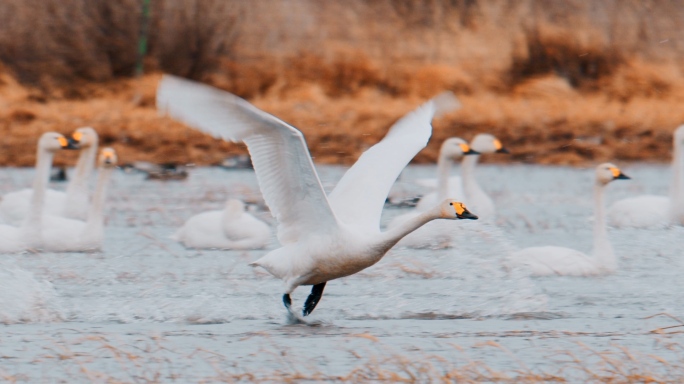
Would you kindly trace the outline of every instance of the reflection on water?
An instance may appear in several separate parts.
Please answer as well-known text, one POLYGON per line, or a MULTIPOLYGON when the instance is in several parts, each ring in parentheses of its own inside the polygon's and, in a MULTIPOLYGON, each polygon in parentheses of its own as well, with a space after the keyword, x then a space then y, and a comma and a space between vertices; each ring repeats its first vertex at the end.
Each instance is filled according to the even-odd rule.
MULTIPOLYGON (((112 363, 102 350, 104 344, 124 350, 134 347, 149 372, 168 366, 152 360, 153 355, 174 366, 179 377, 198 379, 212 377, 212 361, 220 366, 238 364, 241 370, 277 370, 294 363, 299 370, 344 375, 372 356, 438 356, 454 363, 476 358, 499 370, 520 369, 519 363, 506 354, 472 346, 493 342, 531 366, 545 369, 556 364, 546 356, 559 350, 582 351, 577 341, 600 350, 615 342, 637 351, 673 357, 674 352, 655 342, 648 331, 674 322, 665 318, 643 319, 660 311, 684 318, 682 267, 684 256, 684 230, 680 227, 663 230, 611 230, 609 234, 621 264, 616 275, 598 278, 529 278, 521 271, 505 272, 499 262, 513 250, 534 245, 561 245, 587 252, 591 247, 591 170, 533 166, 481 166, 478 179, 497 204, 498 223, 450 222, 459 236, 458 246, 448 249, 393 249, 381 262, 359 274, 329 283, 308 325, 289 324, 280 300, 282 284, 262 270, 246 266, 266 251, 188 251, 167 238, 188 216, 205 210, 221 208, 227 195, 260 203, 254 174, 248 170, 196 169, 186 181, 162 182, 145 181, 141 175, 115 174, 108 213, 108 232, 104 252, 60 254, 38 253, 4 256, 0 271, 0 321, 13 325, 4 328, 9 334, 0 346, 0 355, 12 357, 11 374, 24 373, 29 377, 64 378, 73 373, 60 369, 37 375, 31 365, 36 358, 49 362, 47 349, 68 351, 79 363, 127 381, 126 376, 115 376, 112 363)), ((634 180, 609 186, 607 201, 642 193, 666 194, 668 168, 656 166, 623 167, 634 180)), ((409 195, 422 191, 409 181, 434 175, 434 167, 410 167, 405 171, 393 192, 409 195)), ((29 185, 32 171, 7 169, 0 173, 0 194, 29 185)), ((319 167, 325 188, 331 188, 345 169, 337 167, 319 167)), ((294 307, 300 308, 309 290, 304 286, 293 294, 294 307)), ((383 224, 409 209, 385 209, 383 224)), ((255 214, 272 224, 272 219, 255 204, 255 214)))

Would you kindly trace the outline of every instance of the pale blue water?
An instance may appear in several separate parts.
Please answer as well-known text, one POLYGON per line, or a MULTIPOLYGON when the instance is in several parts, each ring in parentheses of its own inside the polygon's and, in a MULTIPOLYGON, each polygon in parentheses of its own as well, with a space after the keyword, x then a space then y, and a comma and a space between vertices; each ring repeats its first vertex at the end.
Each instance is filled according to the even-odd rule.
MULTIPOLYGON (((682 362, 678 349, 668 345, 682 341, 679 335, 654 335, 650 330, 678 323, 665 317, 645 318, 663 311, 684 319, 683 280, 680 276, 684 262, 684 227, 661 230, 610 230, 610 237, 621 264, 617 274, 598 278, 529 278, 518 271, 510 276, 499 263, 511 250, 534 245, 562 245, 589 252, 591 245, 591 184, 594 170, 535 166, 482 166, 478 169, 478 179, 497 204, 499 219, 496 226, 480 226, 480 231, 466 231, 459 248, 442 250, 392 250, 380 263, 357 275, 328 283, 323 299, 310 318, 317 326, 289 325, 280 300, 281 283, 263 271, 246 266, 266 251, 231 252, 186 250, 167 238, 191 214, 221 208, 227 195, 258 200, 259 192, 251 170, 228 171, 216 168, 193 169, 188 181, 145 181, 141 175, 117 173, 113 183, 107 217, 108 235, 103 253, 33 254, 3 255, 0 270, 0 321, 5 323, 0 341, 0 377, 12 377, 22 381, 66 382, 99 380, 188 382, 301 376, 323 379, 325 375, 347 375, 364 367, 376 372, 395 371, 408 365, 418 375, 483 364, 514 377, 525 367, 534 372, 561 372, 573 378, 584 374, 568 368, 567 350, 590 366, 600 366, 600 359, 589 350, 619 352, 623 346, 637 355, 657 354, 673 364, 682 362)), ((665 166, 624 166, 633 180, 613 183, 608 188, 607 202, 641 193, 666 194, 669 171, 665 166)), ((30 185, 32 170, 1 169, 0 194, 30 185)), ((411 194, 422 191, 410 183, 412 179, 433 176, 435 167, 411 166, 403 173, 395 191, 411 194)), ((330 188, 343 173, 343 167, 318 167, 325 186, 330 188)), ((303 287, 294 294, 295 307, 301 306, 308 292, 303 287)), ((382 221, 408 210, 387 208, 382 221)), ((272 223, 267 212, 254 213, 272 223)), ((642 365, 652 362, 643 356, 642 365)))

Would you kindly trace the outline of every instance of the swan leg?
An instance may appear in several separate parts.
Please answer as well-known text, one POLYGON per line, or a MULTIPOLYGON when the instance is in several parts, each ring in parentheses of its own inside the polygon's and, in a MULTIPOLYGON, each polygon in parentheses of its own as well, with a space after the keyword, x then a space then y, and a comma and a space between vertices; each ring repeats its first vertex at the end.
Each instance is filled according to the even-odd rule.
POLYGON ((291 298, 289 293, 285 293, 287 294, 284 294, 282 299, 283 301, 283 303, 287 310, 291 312, 291 305, 292 303, 291 298))
POLYGON ((306 301, 303 310, 303 316, 307 316, 312 313, 322 296, 326 283, 324 282, 319 284, 313 285, 311 292, 306 301))

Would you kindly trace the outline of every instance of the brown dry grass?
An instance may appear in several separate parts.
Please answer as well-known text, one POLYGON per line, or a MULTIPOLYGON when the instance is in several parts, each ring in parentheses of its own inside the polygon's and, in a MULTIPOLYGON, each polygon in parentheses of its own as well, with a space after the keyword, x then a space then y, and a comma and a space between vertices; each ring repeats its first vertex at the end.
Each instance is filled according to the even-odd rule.
MULTIPOLYGON (((46 130, 69 132, 82 125, 92 125, 103 135, 103 143, 118 148, 123 161, 141 160, 206 164, 216 163, 228 154, 245 152, 241 146, 221 143, 156 115, 153 95, 161 70, 205 81, 251 99, 255 104, 302 129, 318 162, 349 164, 384 135, 391 123, 426 99, 446 88, 459 94, 465 108, 437 122, 430 146, 415 159, 419 162, 434 161, 441 140, 456 135, 469 139, 479 132, 490 132, 501 138, 514 154, 509 157, 494 157, 495 161, 571 164, 604 161, 668 161, 671 151, 671 131, 684 120, 684 78, 680 63, 684 53, 684 1, 517 1, 355 1, 346 2, 301 0, 240 2, 180 0, 153 1, 149 52, 145 62, 150 74, 137 82, 128 78, 133 72, 141 20, 140 1, 32 1, 9 0, 0 4, 0 60, 5 66, 0 83, 0 165, 32 165, 35 139, 46 130), (143 96, 140 103, 132 103, 137 93, 143 96)), ((58 157, 57 163, 73 162, 73 154, 58 157)))

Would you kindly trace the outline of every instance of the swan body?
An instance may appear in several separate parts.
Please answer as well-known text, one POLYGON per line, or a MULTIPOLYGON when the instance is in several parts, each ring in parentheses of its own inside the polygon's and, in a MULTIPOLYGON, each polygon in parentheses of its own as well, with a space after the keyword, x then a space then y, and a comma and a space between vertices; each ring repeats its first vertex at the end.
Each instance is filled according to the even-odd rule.
POLYGON ((234 199, 228 199, 224 209, 200 213, 188 219, 182 227, 171 237, 188 248, 205 249, 260 249, 265 247, 269 244, 271 236, 270 227, 264 222, 245 212, 244 202, 234 199))
POLYGON ((573 276, 589 276, 609 274, 617 270, 617 261, 607 234, 605 215, 604 194, 605 186, 612 181, 618 179, 630 179, 614 165, 609 163, 605 163, 597 166, 594 190, 595 218, 594 223, 594 245, 591 256, 570 248, 551 246, 547 246, 526 248, 513 253, 506 261, 506 267, 522 266, 526 267, 531 275, 540 276, 554 275, 573 276))
MULTIPOLYGON (((75 173, 65 192, 47 189, 44 198, 44 213, 51 215, 84 220, 87 216, 88 203, 88 180, 93 171, 98 144, 98 136, 94 129, 89 127, 84 127, 76 130, 72 136, 73 141, 77 143, 81 152, 75 168, 75 173)), ((4 195, 0 204, 0 215, 8 224, 19 225, 24 219, 28 215, 33 189, 27 188, 4 195)))
POLYGON ((172 116, 198 129, 229 140, 243 140, 247 145, 264 199, 278 223, 277 234, 282 247, 273 250, 251 264, 263 268, 284 282, 283 302, 289 312, 292 304, 290 295, 299 285, 314 285, 302 311, 304 316, 312 312, 322 295, 326 282, 355 273, 377 262, 402 237, 429 221, 439 218, 452 219, 476 218, 459 202, 447 201, 419 215, 406 224, 381 233, 379 223, 384 203, 392 185, 402 170, 421 148, 425 146, 431 134, 431 119, 437 114, 453 109, 459 104, 452 94, 445 93, 427 102, 395 123, 382 141, 367 150, 345 174, 330 194, 326 195, 313 165, 303 134, 295 128, 233 95, 208 86, 165 75, 157 92, 157 106, 172 116))
POLYGON ((35 248, 40 248, 43 244, 41 233, 43 222, 43 207, 45 192, 49 179, 52 162, 55 153, 62 149, 76 149, 75 145, 60 134, 53 132, 47 132, 42 135, 38 142, 36 166, 36 173, 33 183, 33 191, 37 192, 32 194, 28 214, 19 226, 5 225, 0 225, 0 253, 13 253, 35 248))
POLYGON ((684 225, 684 124, 674 131, 673 141, 674 153, 671 168, 673 172, 669 196, 645 195, 624 199, 614 203, 609 209, 608 213, 609 223, 616 227, 655 228, 670 225, 684 225))
POLYGON ((104 238, 104 219, 103 214, 106 197, 106 191, 111 175, 117 164, 117 154, 112 148, 103 148, 98 160, 98 168, 99 172, 92 203, 88 208, 88 219, 84 220, 71 219, 57 216, 44 215, 42 230, 43 249, 47 251, 60 252, 73 252, 95 250, 101 249, 104 238))

